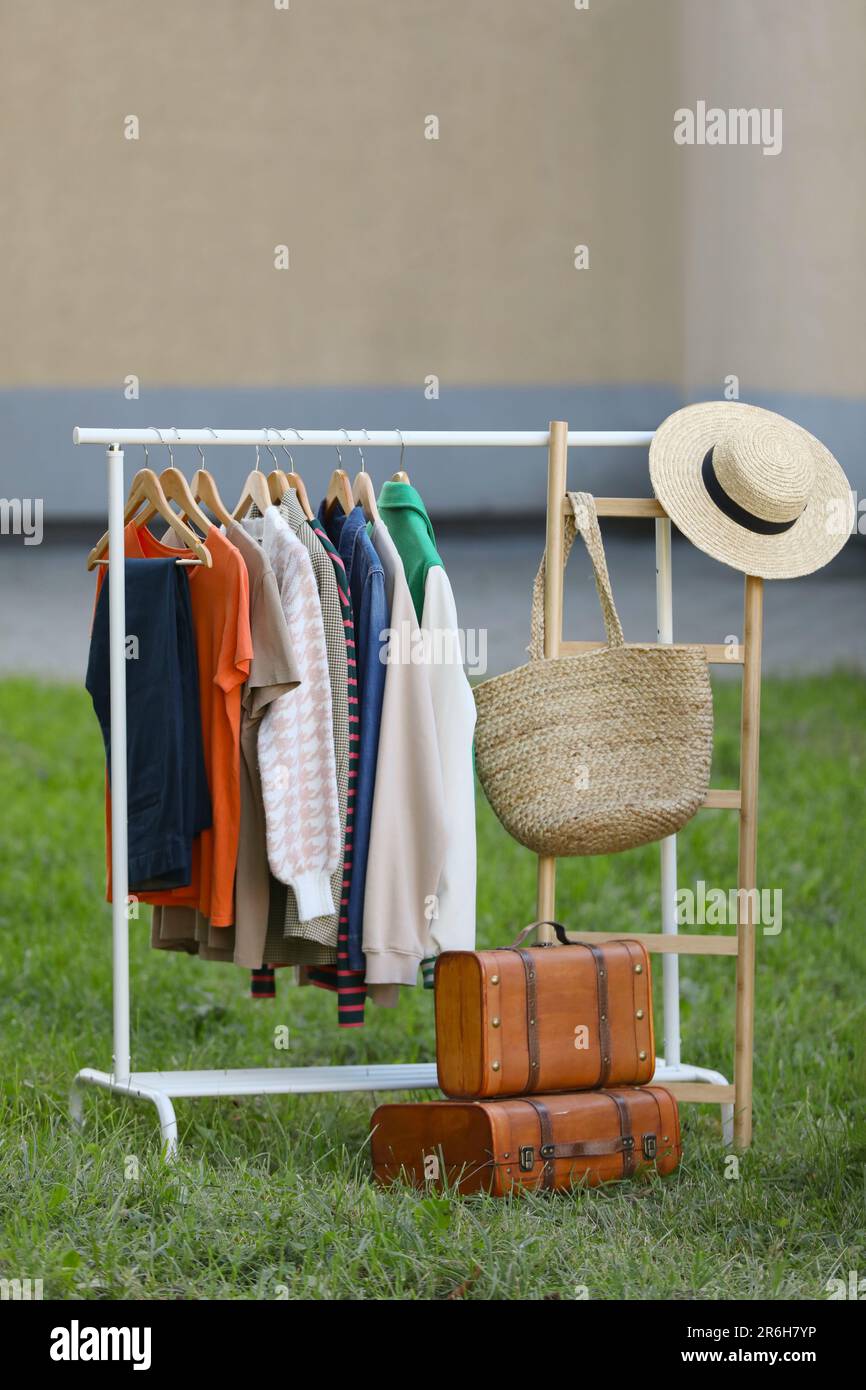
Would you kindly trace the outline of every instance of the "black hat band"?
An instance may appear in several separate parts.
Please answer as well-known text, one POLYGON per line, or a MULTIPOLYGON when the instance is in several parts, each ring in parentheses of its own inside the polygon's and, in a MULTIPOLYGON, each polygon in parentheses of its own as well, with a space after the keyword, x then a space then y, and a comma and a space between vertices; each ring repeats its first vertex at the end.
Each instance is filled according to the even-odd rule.
POLYGON ((787 531, 796 524, 799 516, 788 521, 772 522, 753 514, 742 507, 724 490, 716 475, 713 463, 714 445, 708 451, 704 458, 702 466, 702 476, 705 487, 710 497, 717 507, 734 522, 755 533, 767 535, 779 534, 787 531))

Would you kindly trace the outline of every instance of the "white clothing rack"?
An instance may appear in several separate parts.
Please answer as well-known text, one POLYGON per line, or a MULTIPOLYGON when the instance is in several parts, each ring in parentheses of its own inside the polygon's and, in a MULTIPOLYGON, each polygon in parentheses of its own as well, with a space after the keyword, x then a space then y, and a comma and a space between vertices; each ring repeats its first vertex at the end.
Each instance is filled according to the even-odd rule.
MULTIPOLYGON (((563 438, 570 447, 647 447, 654 431, 570 431, 562 423, 545 431, 281 430, 273 429, 237 430, 75 427, 74 444, 107 446, 110 623, 112 899, 113 979, 113 1059, 111 1072, 86 1067, 76 1074, 72 1091, 73 1116, 82 1120, 81 1086, 88 1085, 149 1101, 157 1108, 166 1157, 177 1151, 178 1130, 173 1101, 178 1098, 276 1094, 425 1089, 437 1087, 436 1063, 145 1072, 131 1070, 128 917, 124 539, 124 445, 185 447, 244 446, 429 447, 433 446, 547 448, 549 480, 554 476, 554 442, 558 451, 557 477, 564 473, 563 438)), ((677 943, 667 941, 663 952, 664 1058, 658 1057, 654 1081, 674 1084, 682 1100, 706 1100, 721 1103, 723 1139, 729 1145, 734 1137, 733 1089, 720 1072, 682 1063, 680 1045, 680 1005, 677 943)), ((658 642, 672 642, 671 522, 656 502, 639 512, 615 505, 620 499, 603 499, 611 505, 599 508, 599 514, 655 516, 657 630, 658 642)), ((676 836, 661 842, 662 933, 676 936, 676 836)), ((751 1116, 751 1030, 749 1026, 747 1092, 751 1116)), ((736 954, 730 950, 713 952, 706 947, 701 953, 736 954)), ((548 497, 548 535, 552 525, 548 497)))

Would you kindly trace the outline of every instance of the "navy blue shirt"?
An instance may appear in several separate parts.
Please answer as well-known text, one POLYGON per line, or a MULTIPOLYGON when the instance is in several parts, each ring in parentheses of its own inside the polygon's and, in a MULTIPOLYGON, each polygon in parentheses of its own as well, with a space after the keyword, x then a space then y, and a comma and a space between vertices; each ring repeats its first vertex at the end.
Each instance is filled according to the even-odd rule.
POLYGON ((387 665, 379 657, 390 623, 383 568, 367 532, 367 520, 362 508, 357 505, 347 517, 338 503, 327 515, 323 502, 318 517, 343 559, 349 583, 355 631, 359 712, 358 750, 350 748, 350 758, 357 752, 357 773, 353 846, 353 860, 348 909, 349 967, 361 971, 365 963, 363 953, 363 910, 380 726, 387 665))
MULTIPOLYGON (((137 639, 126 663, 128 878, 129 892, 161 891, 190 884, 192 873, 192 844, 196 836, 213 823, 204 757, 199 698, 198 668, 187 572, 172 559, 124 559, 126 632, 137 639)), ((109 587, 107 575, 96 605, 85 683, 101 726, 111 785, 109 587)))

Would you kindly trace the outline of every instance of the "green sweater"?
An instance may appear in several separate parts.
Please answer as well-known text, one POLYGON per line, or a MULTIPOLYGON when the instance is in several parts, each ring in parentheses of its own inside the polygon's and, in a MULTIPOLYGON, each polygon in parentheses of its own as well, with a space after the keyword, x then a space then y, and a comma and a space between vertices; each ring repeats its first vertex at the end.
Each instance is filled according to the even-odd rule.
POLYGON ((433 528, 420 494, 411 484, 389 481, 383 484, 378 500, 378 509, 400 555, 418 621, 422 619, 426 579, 429 569, 435 566, 443 567, 443 562, 437 550, 433 528))

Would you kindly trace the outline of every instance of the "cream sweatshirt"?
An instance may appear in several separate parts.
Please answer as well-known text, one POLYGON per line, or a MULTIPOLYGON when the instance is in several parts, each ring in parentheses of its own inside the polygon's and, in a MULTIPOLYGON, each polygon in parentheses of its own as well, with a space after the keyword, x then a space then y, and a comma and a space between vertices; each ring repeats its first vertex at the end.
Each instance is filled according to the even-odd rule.
POLYGON ((364 945, 367 984, 374 999, 386 994, 385 985, 415 985, 421 959, 444 949, 473 949, 475 937, 475 840, 472 744, 475 720, 474 698, 460 662, 418 661, 419 643, 426 641, 435 655, 434 635, 444 633, 446 654, 457 633, 456 605, 445 571, 437 566, 428 571, 420 631, 402 562, 384 522, 377 521, 370 535, 383 567, 393 635, 384 693, 364 905, 364 945))

